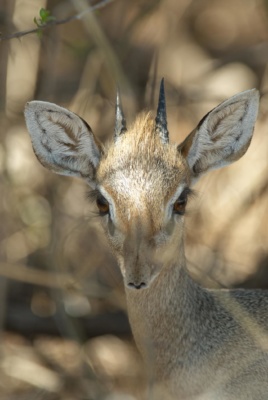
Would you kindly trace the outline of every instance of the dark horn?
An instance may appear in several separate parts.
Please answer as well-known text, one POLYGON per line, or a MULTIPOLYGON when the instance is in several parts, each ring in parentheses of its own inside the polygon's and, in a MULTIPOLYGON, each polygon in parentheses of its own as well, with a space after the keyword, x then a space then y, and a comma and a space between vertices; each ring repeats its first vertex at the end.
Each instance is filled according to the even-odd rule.
POLYGON ((119 136, 120 136, 126 132, 127 130, 126 126, 126 122, 122 109, 121 103, 119 90, 117 89, 116 103, 115 116, 115 123, 114 136, 115 140, 117 140, 119 136))
POLYGON ((155 117, 156 127, 156 132, 160 137, 164 143, 168 143, 169 141, 169 133, 167 127, 166 105, 165 99, 164 82, 164 78, 162 78, 160 86, 159 99, 156 118, 155 117))

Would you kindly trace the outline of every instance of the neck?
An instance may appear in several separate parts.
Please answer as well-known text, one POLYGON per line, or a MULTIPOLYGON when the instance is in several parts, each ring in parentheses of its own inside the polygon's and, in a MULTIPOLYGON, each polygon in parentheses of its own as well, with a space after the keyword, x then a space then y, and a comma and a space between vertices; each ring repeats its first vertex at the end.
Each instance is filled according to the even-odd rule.
POLYGON ((192 329, 194 316, 196 313, 196 303, 195 298, 202 296, 203 290, 193 281, 185 267, 184 255, 179 264, 175 264, 164 267, 160 274, 147 289, 139 290, 134 290, 126 289, 126 293, 129 318, 135 340, 138 347, 146 363, 154 366, 155 372, 158 376, 157 368, 168 373, 168 368, 163 369, 163 363, 169 363, 167 356, 171 354, 170 347, 176 345, 176 353, 180 352, 182 358, 186 358, 184 354, 188 351, 187 344, 183 343, 187 337, 189 337, 192 329))

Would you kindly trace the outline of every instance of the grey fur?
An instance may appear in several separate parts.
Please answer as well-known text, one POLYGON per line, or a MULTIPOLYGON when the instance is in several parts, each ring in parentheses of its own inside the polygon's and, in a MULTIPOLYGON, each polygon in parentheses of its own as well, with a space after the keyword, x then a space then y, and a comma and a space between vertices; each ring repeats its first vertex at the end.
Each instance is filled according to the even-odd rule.
POLYGON ((152 400, 268 400, 268 291, 252 290, 208 290, 196 284, 188 273, 184 253, 184 217, 174 212, 174 204, 196 179, 208 171, 231 163, 240 158, 246 151, 249 145, 257 115, 259 96, 255 89, 238 94, 227 100, 206 115, 180 146, 169 145, 168 140, 163 81, 161 85, 159 108, 155 122, 149 114, 138 117, 129 131, 125 132, 125 123, 118 94, 117 101, 116 138, 121 137, 106 152, 86 124, 75 114, 50 103, 32 102, 26 108, 25 114, 35 153, 43 165, 57 173, 83 177, 92 187, 96 187, 109 204, 109 215, 103 216, 102 223, 111 246, 119 262, 125 285, 129 317, 134 337, 146 364, 152 388, 152 400))

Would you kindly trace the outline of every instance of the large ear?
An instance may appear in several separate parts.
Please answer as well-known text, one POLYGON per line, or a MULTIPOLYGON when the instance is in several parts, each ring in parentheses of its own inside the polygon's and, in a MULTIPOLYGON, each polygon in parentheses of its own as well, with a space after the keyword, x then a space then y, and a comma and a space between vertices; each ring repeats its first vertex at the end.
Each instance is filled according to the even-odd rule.
POLYGON ((246 151, 250 143, 252 137, 254 125, 257 117, 259 101, 259 93, 255 88, 238 94, 225 101, 208 113, 200 122, 197 127, 177 148, 187 160, 192 173, 193 179, 197 179, 201 175, 209 170, 219 168, 229 164, 239 159, 246 151))
POLYGON ((68 110, 51 103, 39 101, 28 102, 25 108, 25 115, 27 127, 30 134, 34 151, 41 164, 50 170, 59 174, 83 177, 92 187, 94 184, 95 170, 99 163, 102 152, 102 147, 100 143, 94 136, 88 124, 78 116, 68 110))

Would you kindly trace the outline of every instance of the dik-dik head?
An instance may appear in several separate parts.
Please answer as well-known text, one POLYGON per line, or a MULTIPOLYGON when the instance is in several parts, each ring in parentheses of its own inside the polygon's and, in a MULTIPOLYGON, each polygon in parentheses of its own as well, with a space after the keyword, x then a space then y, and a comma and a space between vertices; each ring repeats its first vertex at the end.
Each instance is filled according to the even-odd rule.
POLYGON ((115 131, 113 144, 107 149, 99 142, 86 122, 75 114, 54 104, 38 101, 28 103, 25 110, 26 123, 30 133, 35 154, 43 166, 58 174, 76 176, 82 178, 89 184, 111 246, 118 259, 125 283, 128 288, 139 289, 148 287, 170 263, 174 262, 182 251, 184 215, 191 184, 208 171, 231 163, 240 158, 246 151, 250 143, 258 110, 259 94, 255 89, 238 94, 218 106, 207 114, 181 145, 170 144, 167 126, 164 88, 162 80, 156 119, 152 118, 151 114, 143 114, 137 117, 132 126, 127 129, 119 98, 117 95, 115 131), (174 254, 175 247, 178 254, 174 254))

